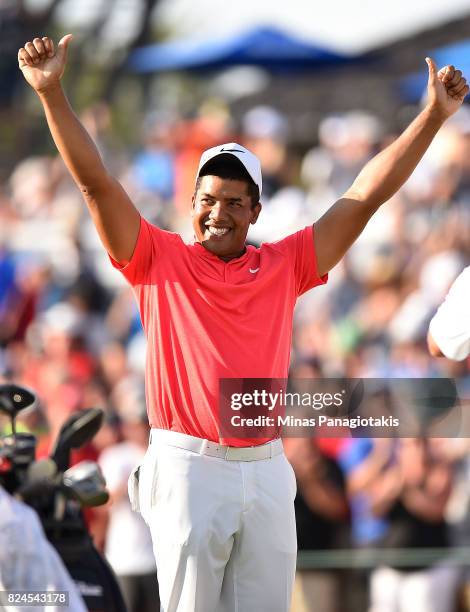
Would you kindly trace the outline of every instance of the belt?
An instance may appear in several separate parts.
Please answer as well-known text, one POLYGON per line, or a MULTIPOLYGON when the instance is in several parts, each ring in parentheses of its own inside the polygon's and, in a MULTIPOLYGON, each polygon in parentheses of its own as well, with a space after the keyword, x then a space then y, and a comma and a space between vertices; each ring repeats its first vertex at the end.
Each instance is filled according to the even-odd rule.
POLYGON ((262 445, 245 447, 239 447, 225 446, 208 440, 195 437, 186 434, 160 429, 152 428, 150 435, 150 444, 163 444, 188 450, 201 455, 206 455, 223 459, 230 461, 254 461, 268 459, 283 453, 283 447, 282 440, 278 438, 262 445))

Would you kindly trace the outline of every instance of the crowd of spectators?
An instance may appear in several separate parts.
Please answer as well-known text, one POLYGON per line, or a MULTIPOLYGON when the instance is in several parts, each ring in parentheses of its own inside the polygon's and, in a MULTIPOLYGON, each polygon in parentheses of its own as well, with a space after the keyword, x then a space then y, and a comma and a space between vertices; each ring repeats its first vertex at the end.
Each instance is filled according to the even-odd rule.
MULTIPOLYGON (((149 537, 139 516, 131 512, 125 492, 128 473, 144 451, 147 439, 144 387, 145 342, 133 294, 107 259, 81 198, 58 156, 42 156, 23 159, 0 188, 0 377, 31 387, 40 396, 39 408, 24 418, 25 425, 39 435, 39 456, 47 455, 49 446, 69 413, 90 406, 104 408, 107 422, 95 440, 93 452, 106 476, 114 501, 91 518, 95 537, 121 578, 128 597, 137 597, 128 576, 140 576, 140 590, 145 590, 155 571, 149 537), (128 548, 123 549, 123 532, 128 536, 128 548)), ((293 330, 292 377, 455 377, 461 397, 469 397, 469 364, 432 359, 425 348, 428 323, 452 282, 468 262, 470 251, 470 114, 465 107, 442 129, 408 183, 379 211, 343 261, 330 274, 329 283, 304 295, 299 301, 293 330)), ((365 162, 395 137, 375 118, 361 111, 325 118, 320 125, 317 144, 305 153, 290 143, 288 123, 280 112, 270 107, 252 108, 237 126, 226 107, 208 101, 192 121, 168 113, 150 113, 143 123, 140 151, 124 151, 113 137, 109 109, 99 104, 81 116, 112 173, 119 178, 142 214, 151 222, 191 239, 190 205, 197 165, 202 150, 222 142, 240 141, 261 159, 264 179, 261 217, 248 236, 252 244, 275 240, 314 222, 350 185, 365 162)), ((297 509, 299 549, 327 550, 387 546, 445 548, 469 543, 470 530, 466 524, 469 491, 466 440, 336 438, 311 440, 299 438, 285 443, 298 480, 297 509)), ((421 560, 403 569, 385 563, 368 574, 371 601, 353 610, 453 612, 458 591, 465 580, 463 570, 440 563, 430 568, 421 560)), ((336 569, 318 567, 299 570, 293 611, 346 612, 355 586, 340 563, 336 569)), ((133 609, 146 612, 143 603, 135 603, 133 609)))

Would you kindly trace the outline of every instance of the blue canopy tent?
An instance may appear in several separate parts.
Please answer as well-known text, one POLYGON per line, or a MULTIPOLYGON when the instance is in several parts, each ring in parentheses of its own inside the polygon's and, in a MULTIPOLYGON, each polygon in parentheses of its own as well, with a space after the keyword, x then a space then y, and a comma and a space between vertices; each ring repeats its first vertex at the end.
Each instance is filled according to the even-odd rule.
POLYGON ((291 35, 274 28, 260 27, 227 37, 215 37, 208 40, 199 40, 179 41, 152 45, 135 50, 128 59, 128 67, 134 72, 143 73, 178 70, 211 70, 225 68, 237 65, 247 65, 258 66, 274 72, 284 72, 303 71, 349 62, 357 58, 350 56, 346 56, 298 39, 291 35))
MULTIPOLYGON (((439 68, 448 64, 457 65, 465 75, 470 75, 470 40, 465 40, 460 42, 441 47, 430 52, 429 54, 434 60, 439 68)), ((422 72, 414 73, 399 80, 399 85, 400 91, 405 100, 409 102, 418 102, 421 98, 426 89, 428 76, 427 68, 425 67, 422 72)))

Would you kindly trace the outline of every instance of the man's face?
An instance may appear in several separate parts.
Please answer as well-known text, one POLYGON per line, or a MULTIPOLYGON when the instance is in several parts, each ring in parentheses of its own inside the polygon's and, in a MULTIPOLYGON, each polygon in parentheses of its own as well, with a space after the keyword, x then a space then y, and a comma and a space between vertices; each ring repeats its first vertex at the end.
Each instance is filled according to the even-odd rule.
POLYGON ((238 257, 243 254, 249 225, 255 223, 261 209, 261 204, 252 207, 252 201, 247 192, 248 188, 246 182, 237 180, 225 179, 216 176, 209 175, 202 177, 200 186, 192 201, 192 216, 194 232, 197 240, 208 250, 225 261, 238 257))

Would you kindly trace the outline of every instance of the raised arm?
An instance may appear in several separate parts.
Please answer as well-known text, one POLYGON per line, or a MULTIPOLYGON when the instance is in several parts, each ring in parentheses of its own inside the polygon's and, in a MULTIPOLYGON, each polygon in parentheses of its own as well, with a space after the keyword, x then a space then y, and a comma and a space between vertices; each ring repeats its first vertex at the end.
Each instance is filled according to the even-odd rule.
POLYGON ((444 121, 458 110, 469 90, 460 70, 455 70, 453 66, 447 66, 438 72, 434 63, 430 58, 426 58, 429 72, 428 87, 428 101, 426 107, 396 140, 367 163, 350 188, 315 224, 315 241, 318 270, 320 274, 324 274, 337 264, 358 237, 373 214, 381 205, 393 196, 409 177, 426 151, 444 121))
POLYGON ((44 108, 49 128, 58 150, 73 178, 82 193, 104 246, 113 258, 123 264, 128 262, 133 254, 140 226, 140 215, 119 183, 107 171, 95 145, 73 111, 65 95, 61 85, 61 78, 65 70, 68 46, 72 38, 70 34, 61 38, 56 51, 53 42, 49 37, 36 38, 18 51, 19 66, 27 82, 36 92, 44 108))

